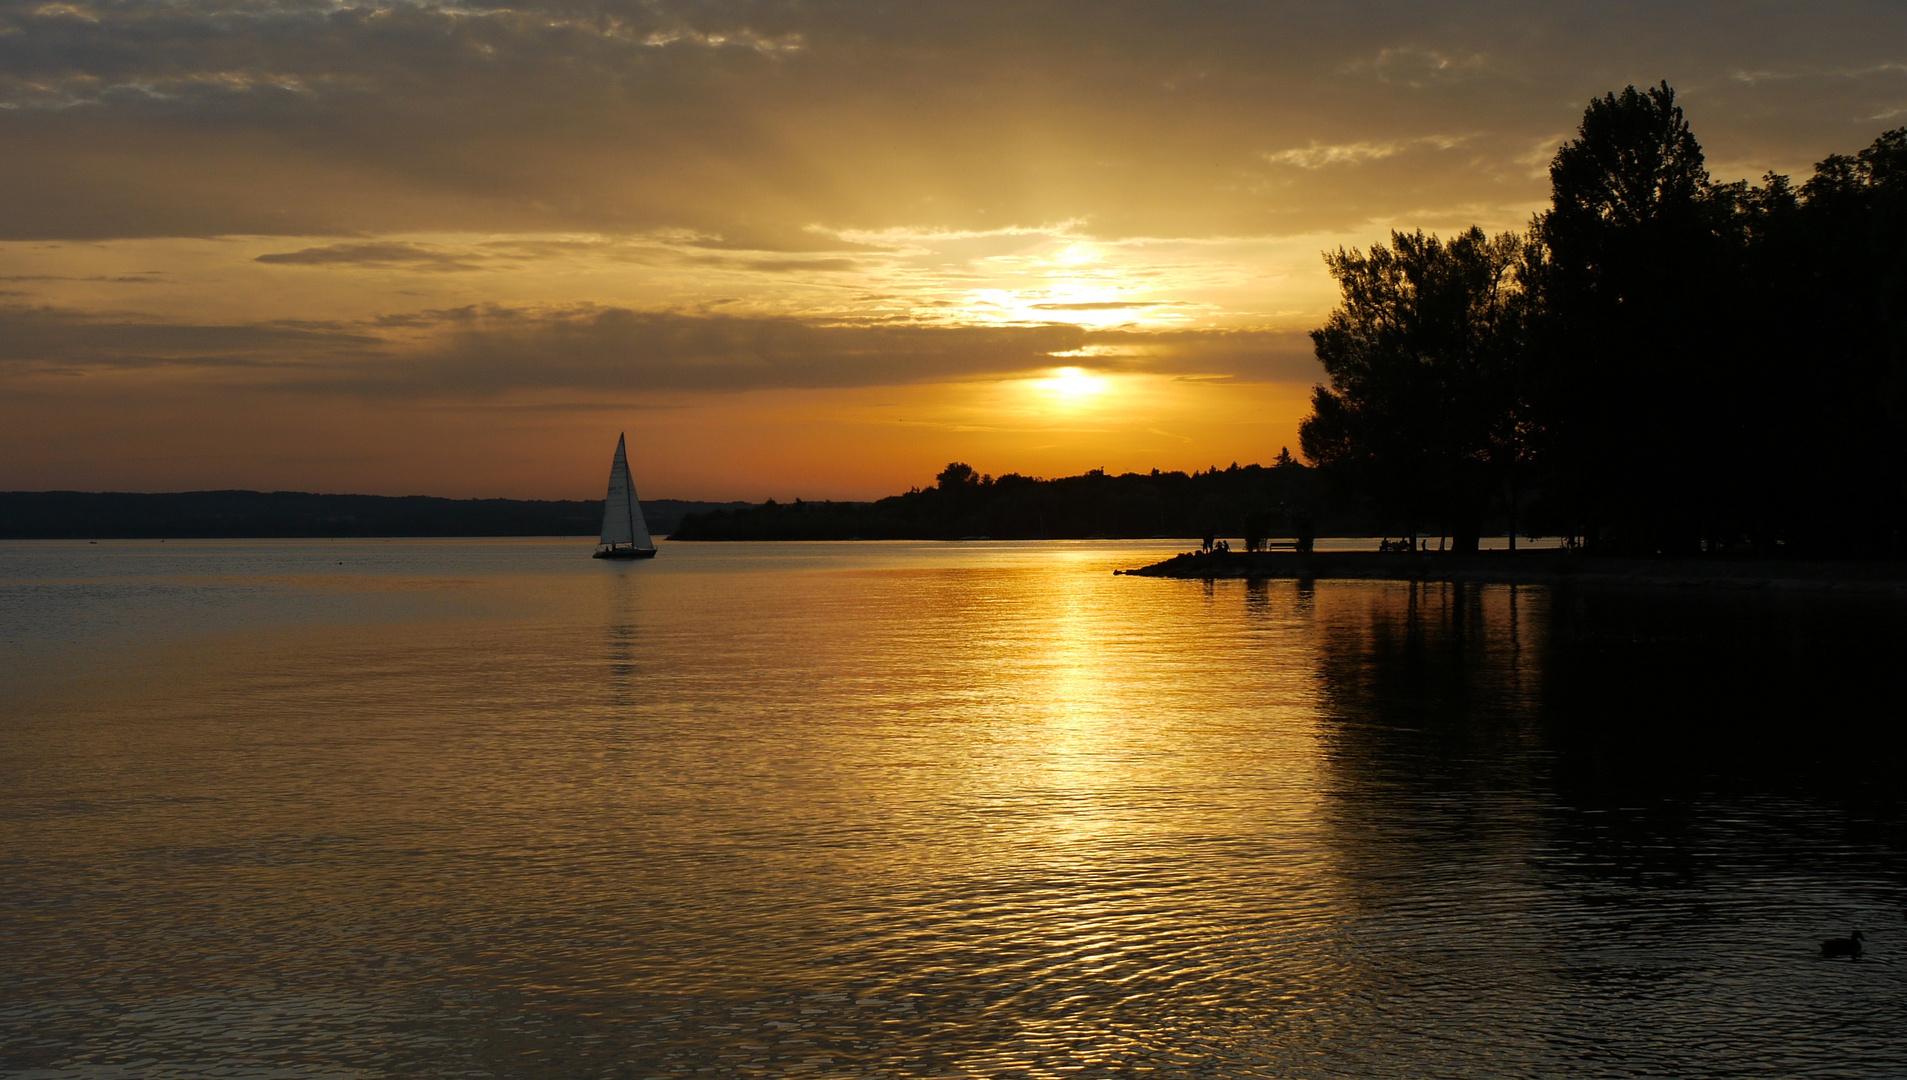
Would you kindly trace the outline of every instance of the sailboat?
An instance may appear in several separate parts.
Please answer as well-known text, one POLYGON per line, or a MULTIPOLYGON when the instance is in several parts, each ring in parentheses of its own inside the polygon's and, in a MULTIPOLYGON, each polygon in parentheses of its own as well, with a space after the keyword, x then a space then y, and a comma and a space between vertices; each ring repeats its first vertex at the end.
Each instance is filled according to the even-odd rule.
POLYGON ((628 467, 624 435, 619 435, 610 473, 600 543, 593 558, 625 559, 652 558, 657 552, 643 517, 628 467))

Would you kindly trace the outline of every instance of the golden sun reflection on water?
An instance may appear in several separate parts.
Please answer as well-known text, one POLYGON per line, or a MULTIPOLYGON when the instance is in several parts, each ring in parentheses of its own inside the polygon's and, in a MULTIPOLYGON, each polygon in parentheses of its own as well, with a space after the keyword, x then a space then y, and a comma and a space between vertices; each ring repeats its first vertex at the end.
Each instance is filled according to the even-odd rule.
POLYGON ((1854 623, 1838 608, 1789 630, 1781 598, 1748 598, 1677 628, 1674 609, 1554 605, 1548 591, 1376 583, 1186 582, 1111 576, 1175 543, 670 545, 643 566, 599 566, 583 541, 56 545, 0 552, 0 630, 35 647, 0 666, 0 808, 11 848, 0 894, 0 1072, 26 1076, 159 1075, 654 1076, 1151 1076, 1618 1075, 1580 1067, 1607 1046, 1624 1075, 1889 1075, 1842 1066, 1899 1060, 1900 968, 1819 964, 1806 954, 1806 911, 1880 928, 1874 890, 1898 854, 1854 836, 1830 804, 1703 795, 1668 816, 1569 801, 1554 785, 1559 769, 1602 766, 1608 730, 1637 708, 1617 665, 1581 668, 1646 625, 1690 648, 1774 604, 1776 656, 1854 623), (1565 711, 1613 677, 1619 707, 1572 736, 1565 711), (1831 1069, 1810 1069, 1808 1033, 1836 1022, 1831 1069))

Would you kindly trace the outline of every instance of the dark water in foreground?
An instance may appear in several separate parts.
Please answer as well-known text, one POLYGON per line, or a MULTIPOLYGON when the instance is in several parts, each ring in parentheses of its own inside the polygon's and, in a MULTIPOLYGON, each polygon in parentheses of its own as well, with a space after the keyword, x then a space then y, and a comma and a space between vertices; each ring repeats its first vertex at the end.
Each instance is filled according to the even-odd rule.
POLYGON ((1907 604, 1888 598, 1334 583, 1213 584, 1111 577, 1160 553, 1149 544, 669 545, 653 564, 603 565, 574 541, 0 544, 0 1073, 11 1077, 1178 1076, 1899 1076, 1907 1067, 1907 830, 1900 684, 1907 604), (1861 927, 1870 960, 1819 961, 1815 942, 1861 927))

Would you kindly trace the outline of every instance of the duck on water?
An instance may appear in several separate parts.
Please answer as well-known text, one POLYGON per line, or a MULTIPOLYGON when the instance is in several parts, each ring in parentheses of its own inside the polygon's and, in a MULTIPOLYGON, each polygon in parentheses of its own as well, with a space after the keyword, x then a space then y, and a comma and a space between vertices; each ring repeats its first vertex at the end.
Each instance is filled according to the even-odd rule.
POLYGON ((619 435, 610 473, 600 543, 592 557, 602 559, 629 559, 652 558, 657 552, 643 517, 627 464, 625 436, 619 435))
POLYGON ((1858 958, 1862 955, 1864 938, 1862 931, 1854 930, 1848 937, 1828 939, 1821 943, 1821 956, 1825 958, 1836 957, 1858 958))

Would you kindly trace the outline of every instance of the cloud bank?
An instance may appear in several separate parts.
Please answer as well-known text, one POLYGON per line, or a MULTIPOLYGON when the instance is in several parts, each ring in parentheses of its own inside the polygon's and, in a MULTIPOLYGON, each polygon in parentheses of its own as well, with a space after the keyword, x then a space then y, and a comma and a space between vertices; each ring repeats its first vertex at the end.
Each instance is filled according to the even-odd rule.
POLYGON ((24 471, 1 483, 123 486, 114 469, 181 447, 143 483, 204 486, 222 453, 245 457, 296 422, 331 455, 275 465, 343 490, 366 488, 406 454, 442 454, 441 476, 467 476, 471 462, 543 461, 516 492, 583 472, 547 448, 601 443, 563 408, 684 401, 679 494, 734 492, 764 468, 860 476, 867 486, 931 472, 982 429, 1003 441, 994 469, 1059 470, 1197 445, 1195 461, 1264 458, 1290 440, 1317 372, 1305 335, 1335 302, 1317 252, 1381 239, 1388 228, 1518 227, 1546 198, 1548 160, 1595 94, 1668 78, 1676 87, 1719 179, 1804 170, 1827 153, 1856 150, 1907 116, 1907 6, 1856 0, 1781 5, 1728 2, 1240 4, 1229 0, 970 0, 957 4, 800 0, 0 0, 0 462, 24 471), (1071 420, 1005 383, 1064 364, 1099 369, 1131 396, 1071 420), (786 409, 747 412, 777 394, 812 411, 798 437, 786 409), (923 442, 935 396, 969 403, 923 442))
POLYGON ((167 370, 197 373, 201 379, 237 378, 250 389, 431 401, 470 400, 552 389, 600 392, 628 399, 659 392, 861 387, 1016 377, 1065 365, 1167 373, 1218 374, 1269 382, 1309 382, 1318 374, 1304 334, 1269 331, 1097 331, 1066 324, 1009 327, 840 324, 776 317, 741 317, 595 307, 531 310, 489 305, 386 316, 367 324, 185 324, 135 315, 99 315, 42 308, 0 307, 0 380, 167 370))
POLYGON ((1542 188, 1522 159, 1531 143, 1567 132, 1588 96, 1630 82, 1676 81, 1722 157, 1787 165, 1851 144, 1907 105, 1907 8, 1845 1, 1796 6, 1711 3, 1259 5, 1125 2, 923 4, 532 0, 526 3, 368 3, 285 0, 8 0, 0 15, 0 238, 91 238, 166 235, 373 235, 397 232, 694 229, 717 235, 799 236, 800 227, 977 229, 1078 218, 1103 237, 1233 235, 1315 230, 1444 203, 1523 203, 1542 188))

